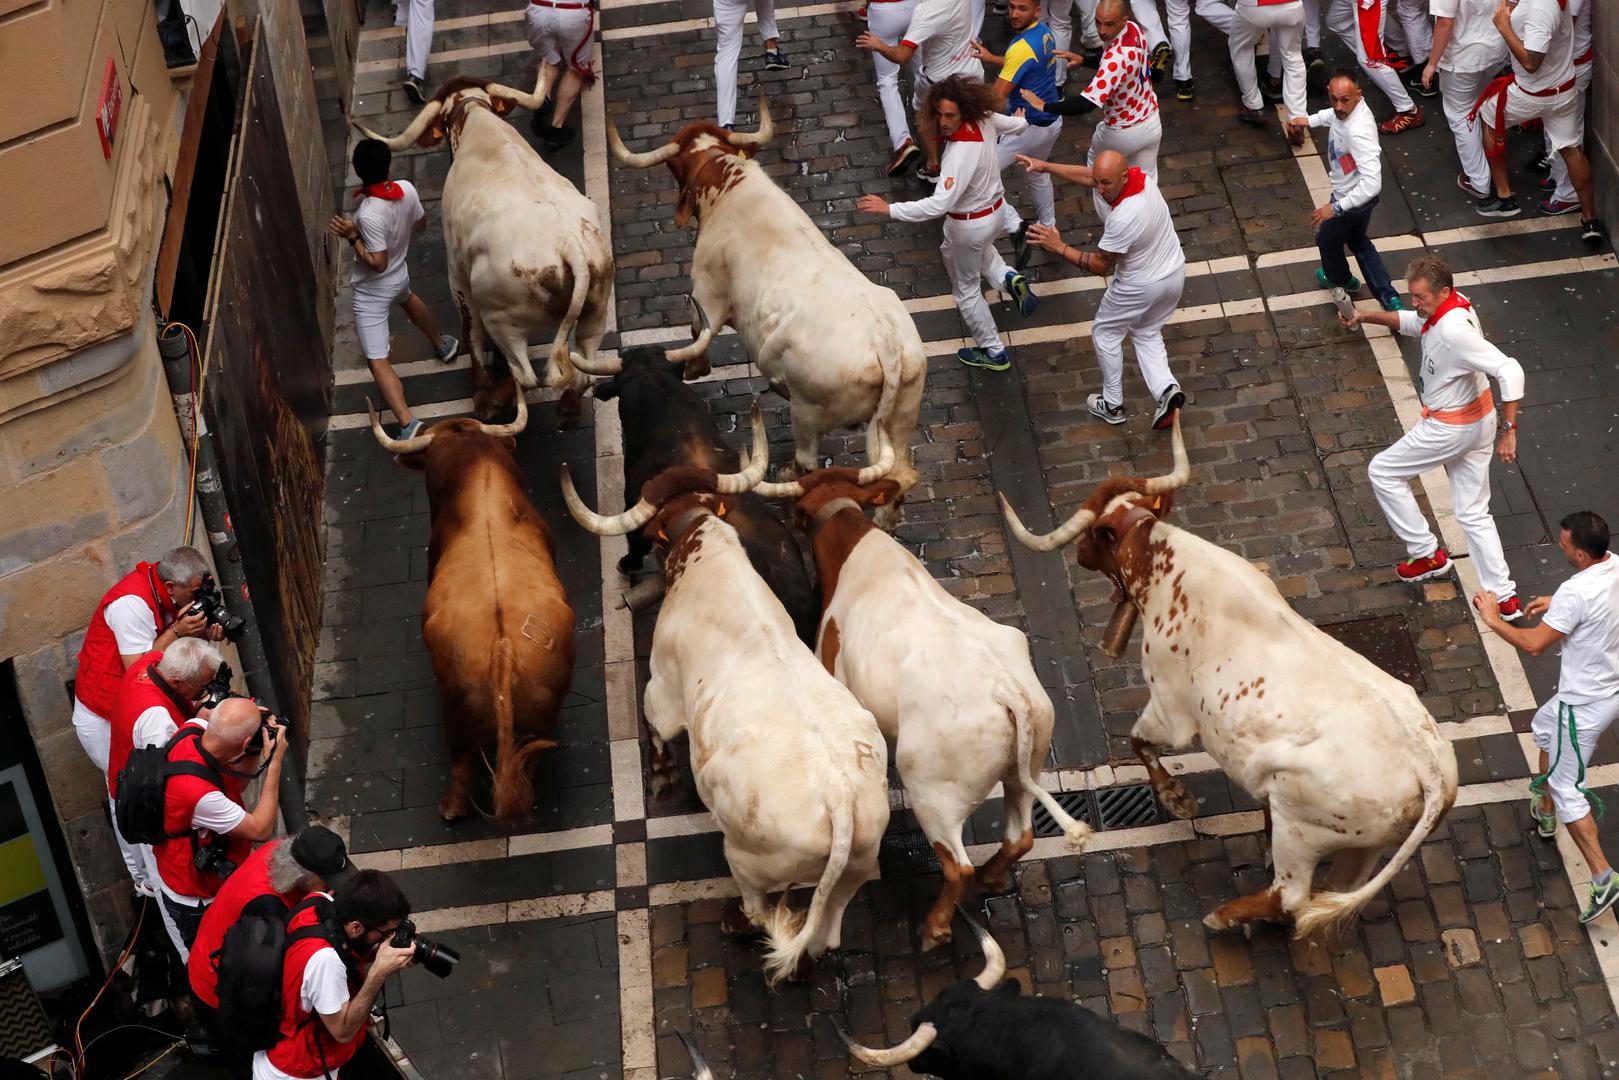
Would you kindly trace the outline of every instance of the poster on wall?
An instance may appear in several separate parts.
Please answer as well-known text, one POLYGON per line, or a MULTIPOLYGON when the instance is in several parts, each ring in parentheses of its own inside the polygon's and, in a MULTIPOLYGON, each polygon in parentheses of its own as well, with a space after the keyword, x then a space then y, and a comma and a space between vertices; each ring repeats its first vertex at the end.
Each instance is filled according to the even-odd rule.
POLYGON ((65 897, 22 765, 0 769, 0 958, 21 958, 35 991, 49 992, 88 972, 76 935, 68 932, 72 924, 65 897))

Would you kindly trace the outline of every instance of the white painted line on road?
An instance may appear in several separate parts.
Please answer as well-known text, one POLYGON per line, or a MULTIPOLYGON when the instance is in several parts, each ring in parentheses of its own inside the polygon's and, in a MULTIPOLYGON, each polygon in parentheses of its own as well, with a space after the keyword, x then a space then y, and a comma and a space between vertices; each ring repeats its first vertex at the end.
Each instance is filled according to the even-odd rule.
POLYGON ((618 911, 620 1013, 623 1055, 622 1066, 626 1080, 656 1080, 656 1038, 651 965, 650 914, 647 908, 618 911))
MULTIPOLYGON (((1436 231, 1419 235, 1407 234, 1373 238, 1380 251, 1413 250, 1554 231, 1569 228, 1566 220, 1560 217, 1537 216, 1436 231)), ((1319 249, 1313 246, 1262 254, 1255 258, 1255 268, 1261 269, 1319 260, 1319 249)))
MULTIPOLYGON (((1453 279, 1456 288, 1500 284, 1515 281, 1615 269, 1619 264, 1613 252, 1599 255, 1585 256, 1456 272, 1453 279)), ((1331 304, 1330 293, 1325 290, 1310 290, 1277 297, 1267 301, 1272 312, 1331 304)), ((1393 284, 1397 291, 1406 292, 1406 281, 1397 278, 1393 284)))
MULTIPOLYGON (((712 16, 639 26, 619 27, 600 31, 603 42, 662 36, 714 28, 712 16)), ((861 6, 859 0, 841 0, 837 2, 776 8, 775 16, 778 23, 790 20, 821 17, 831 14, 852 13, 861 6)), ((744 25, 757 24, 757 14, 749 9, 744 16, 744 25)))

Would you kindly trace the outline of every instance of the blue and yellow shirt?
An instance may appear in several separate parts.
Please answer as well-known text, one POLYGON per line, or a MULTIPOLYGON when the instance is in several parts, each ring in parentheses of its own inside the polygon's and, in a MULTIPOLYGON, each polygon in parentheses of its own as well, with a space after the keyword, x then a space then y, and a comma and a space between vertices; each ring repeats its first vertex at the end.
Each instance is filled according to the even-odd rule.
POLYGON ((1012 85, 1007 104, 1008 115, 1022 107, 1029 122, 1038 126, 1046 126, 1056 119, 1055 114, 1036 110, 1023 99, 1020 91, 1028 89, 1047 104, 1061 97, 1055 78, 1056 44, 1050 29, 1043 22, 1038 21, 1012 39, 1006 51, 1004 65, 998 77, 1012 85))

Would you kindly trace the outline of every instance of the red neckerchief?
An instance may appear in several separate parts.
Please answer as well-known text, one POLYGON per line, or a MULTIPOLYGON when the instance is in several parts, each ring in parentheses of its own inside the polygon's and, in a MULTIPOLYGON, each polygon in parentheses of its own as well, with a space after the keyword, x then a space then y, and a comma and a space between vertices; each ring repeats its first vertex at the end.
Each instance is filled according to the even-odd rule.
POLYGON ((166 585, 157 575, 155 565, 148 565, 148 577, 152 590, 154 599, 163 613, 177 613, 176 605, 173 597, 166 585))
POLYGON ((1424 322, 1421 329, 1421 334, 1425 334, 1446 314, 1453 309, 1471 310, 1472 306, 1466 297, 1458 291, 1452 290, 1451 295, 1438 306, 1431 317, 1424 322))
POLYGON ((947 142, 984 142, 980 128, 976 122, 965 121, 947 138, 947 142))
POLYGON ((1144 190, 1146 176, 1139 167, 1130 167, 1126 173, 1124 185, 1117 199, 1107 200, 1110 206, 1116 207, 1122 201, 1144 190))
POLYGON ((387 180, 376 184, 366 185, 355 190, 356 197, 361 199, 372 197, 390 201, 396 201, 402 199, 405 194, 404 189, 397 183, 391 180, 387 180))

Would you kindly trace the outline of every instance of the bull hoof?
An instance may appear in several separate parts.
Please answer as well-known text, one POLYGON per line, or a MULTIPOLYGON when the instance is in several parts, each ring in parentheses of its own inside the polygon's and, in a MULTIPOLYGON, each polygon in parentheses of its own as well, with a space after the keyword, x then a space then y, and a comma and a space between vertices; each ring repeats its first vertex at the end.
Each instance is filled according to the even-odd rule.
POLYGON ((937 927, 930 925, 924 927, 921 936, 921 949, 924 953, 932 950, 940 946, 949 944, 953 939, 953 929, 947 924, 941 927, 937 927))
POLYGON ((1002 894, 1011 890, 1011 882, 1009 877, 1003 874, 996 874, 988 876, 977 874, 975 878, 978 885, 985 892, 991 894, 1002 894))
POLYGON ((739 899, 733 899, 726 904, 719 923, 723 932, 736 936, 754 936, 758 930, 745 913, 739 899))
POLYGON ((705 355, 686 362, 683 374, 683 380, 689 382, 702 378, 710 373, 712 369, 710 359, 705 355))
POLYGON ((1197 800, 1180 780, 1172 780, 1164 785, 1157 793, 1160 801, 1167 810, 1178 819, 1189 820, 1196 816, 1197 808, 1197 800))
POLYGON ((1206 928, 1217 931, 1227 930, 1237 925, 1235 921, 1221 916, 1218 910, 1205 916, 1203 922, 1206 928))
POLYGON ((631 554, 626 554, 616 564, 618 572, 627 578, 644 565, 644 555, 638 556, 631 554))
POLYGON ((655 770, 650 777, 649 783, 650 791, 655 801, 665 801, 673 794, 676 785, 672 776, 667 771, 655 770))
POLYGON ((787 977, 787 981, 801 983, 810 981, 813 977, 816 966, 816 959, 806 954, 800 960, 793 971, 787 977))
POLYGON ((441 816, 447 823, 468 815, 470 808, 470 801, 467 797, 454 793, 446 795, 440 804, 440 810, 441 816))
POLYGON ((558 404, 558 428, 565 430, 572 430, 578 426, 582 410, 582 396, 579 389, 571 387, 562 392, 558 404))

